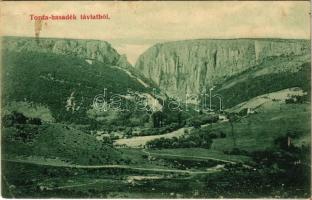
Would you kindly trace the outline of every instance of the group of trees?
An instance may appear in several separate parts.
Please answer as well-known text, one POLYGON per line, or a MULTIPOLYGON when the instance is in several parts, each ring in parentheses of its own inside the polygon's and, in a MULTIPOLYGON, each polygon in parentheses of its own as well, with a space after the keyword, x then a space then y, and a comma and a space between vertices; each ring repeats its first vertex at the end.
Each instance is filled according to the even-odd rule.
POLYGON ((40 118, 31 118, 27 117, 22 113, 14 111, 10 114, 3 115, 2 122, 5 127, 9 127, 14 125, 17 124, 26 124, 41 125, 42 123, 42 122, 40 118))
MULTIPOLYGON (((218 138, 222 138, 226 137, 226 133, 215 133, 210 130, 210 128, 200 128, 201 125, 209 123, 214 123, 218 121, 218 115, 200 115, 190 119, 186 123, 187 125, 192 126, 196 128, 190 134, 177 138, 176 137, 170 138, 162 138, 156 139, 151 141, 146 144, 147 148, 188 148, 193 147, 210 148, 212 143, 212 139, 218 138)), ((235 130, 235 124, 241 120, 241 116, 237 113, 225 113, 231 127, 231 132, 230 132, 233 143, 233 147, 236 148, 237 144, 237 136, 235 130)), ((175 124, 175 125, 168 129, 164 129, 161 133, 174 130, 174 129, 179 128, 179 124, 175 124)), ((156 130, 159 132, 159 128, 156 130)))
POLYGON ((163 111, 159 111, 155 112, 151 115, 152 125, 155 128, 157 128, 172 124, 172 123, 179 124, 180 128, 181 127, 185 125, 187 116, 185 115, 187 114, 182 111, 171 111, 168 107, 167 109, 165 104, 163 111))
POLYGON ((157 139, 147 142, 146 147, 149 148, 155 149, 162 148, 189 148, 196 147, 209 149, 210 148, 213 141, 212 140, 216 138, 223 138, 227 136, 223 133, 218 133, 212 132, 205 130, 197 129, 193 131, 188 135, 184 135, 178 138, 177 137, 169 138, 161 138, 157 139))
POLYGON ((298 96, 300 95, 295 95, 291 96, 292 97, 286 99, 285 102, 287 104, 296 104, 294 103, 301 104, 307 102, 309 99, 308 95, 298 96))
POLYGON ((134 136, 140 136, 155 135, 159 135, 171 132, 176 130, 182 127, 180 126, 182 125, 180 125, 176 123, 171 123, 171 124, 163 126, 164 127, 156 128, 151 128, 143 130, 142 131, 135 134, 131 134, 134 136))
POLYGON ((168 148, 185 148, 198 147, 205 148, 209 149, 212 143, 212 142, 211 138, 207 137, 203 138, 198 137, 190 138, 182 137, 178 138, 174 137, 172 138, 161 138, 157 139, 147 142, 146 147, 149 148, 153 149, 168 148))
POLYGON ((201 115, 194 117, 190 119, 187 121, 187 125, 192 126, 196 128, 200 128, 200 126, 205 124, 212 123, 216 123, 219 119, 218 115, 201 115))
POLYGON ((24 142, 28 142, 33 140, 39 132, 39 127, 42 123, 41 119, 39 118, 35 118, 27 117, 22 113, 14 111, 12 113, 4 115, 2 119, 2 125, 6 128, 3 131, 4 139, 15 140, 20 140, 24 142), (8 128, 10 127, 15 127, 13 128, 8 128))

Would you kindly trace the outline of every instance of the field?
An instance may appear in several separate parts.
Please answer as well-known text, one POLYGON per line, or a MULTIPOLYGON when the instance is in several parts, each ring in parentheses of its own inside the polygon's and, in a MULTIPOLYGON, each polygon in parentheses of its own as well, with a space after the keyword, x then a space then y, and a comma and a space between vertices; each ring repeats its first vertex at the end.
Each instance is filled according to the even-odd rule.
POLYGON ((124 139, 122 139, 116 140, 115 144, 118 145, 126 145, 126 146, 135 148, 142 147, 149 141, 151 141, 158 138, 166 138, 179 137, 185 134, 185 129, 187 128, 181 128, 177 130, 170 133, 158 135, 146 136, 135 137, 124 139))

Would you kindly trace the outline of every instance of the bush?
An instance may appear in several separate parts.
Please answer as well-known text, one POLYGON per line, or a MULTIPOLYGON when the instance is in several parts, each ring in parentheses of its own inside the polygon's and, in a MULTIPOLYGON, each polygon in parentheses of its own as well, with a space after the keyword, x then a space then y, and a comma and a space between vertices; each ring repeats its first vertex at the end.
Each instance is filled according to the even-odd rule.
POLYGON ((220 138, 225 138, 226 136, 227 135, 223 132, 220 132, 220 138))
POLYGON ((40 125, 42 124, 42 122, 40 118, 30 118, 28 121, 29 124, 40 125))

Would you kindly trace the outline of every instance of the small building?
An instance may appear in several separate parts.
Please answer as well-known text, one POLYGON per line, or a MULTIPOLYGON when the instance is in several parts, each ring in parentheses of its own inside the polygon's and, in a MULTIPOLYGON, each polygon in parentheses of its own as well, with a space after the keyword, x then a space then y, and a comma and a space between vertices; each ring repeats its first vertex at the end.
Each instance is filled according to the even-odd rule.
POLYGON ((254 114, 255 112, 255 110, 251 108, 247 108, 247 114, 254 114))
POLYGON ((229 121, 229 120, 226 115, 223 115, 219 114, 218 117, 219 121, 225 122, 229 121))

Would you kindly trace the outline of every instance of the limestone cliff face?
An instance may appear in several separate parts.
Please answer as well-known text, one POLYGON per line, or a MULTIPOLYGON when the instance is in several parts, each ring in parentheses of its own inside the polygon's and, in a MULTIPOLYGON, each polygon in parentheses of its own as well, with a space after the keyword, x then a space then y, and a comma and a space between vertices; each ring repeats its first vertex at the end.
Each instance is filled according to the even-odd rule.
MULTIPOLYGON (((57 54, 66 55, 76 56, 80 58, 87 59, 96 60, 107 64, 114 65, 120 62, 120 59, 124 60, 108 42, 96 40, 80 40, 68 39, 40 38, 38 41, 34 38, 7 37, 6 37, 3 40, 3 46, 9 50, 43 52, 49 52, 57 54)), ((125 61, 122 62, 125 63, 125 61)))
POLYGON ((162 44, 157 44, 150 48, 140 56, 135 66, 140 71, 147 77, 151 79, 170 96, 183 98, 186 93, 191 94, 199 94, 203 92, 213 85, 219 83, 234 75, 238 74, 261 63, 266 58, 275 56, 300 55, 310 53, 309 40, 293 40, 271 39, 240 39, 208 40, 190 40, 186 41, 170 42, 162 44))

